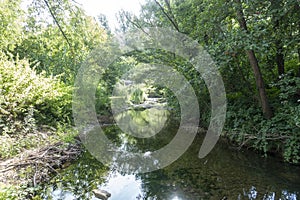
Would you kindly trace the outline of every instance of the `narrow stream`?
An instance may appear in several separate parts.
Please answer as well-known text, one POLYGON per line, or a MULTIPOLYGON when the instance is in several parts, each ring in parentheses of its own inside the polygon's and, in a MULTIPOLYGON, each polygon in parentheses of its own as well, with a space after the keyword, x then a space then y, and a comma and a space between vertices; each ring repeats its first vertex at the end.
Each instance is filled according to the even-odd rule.
MULTIPOLYGON (((114 169, 105 166, 91 156, 90 152, 85 152, 77 161, 67 168, 61 171, 59 175, 54 176, 50 183, 45 186, 41 192, 42 199, 50 199, 57 200, 64 199, 68 200, 83 199, 97 199, 92 192, 93 189, 103 189, 111 193, 109 200, 135 200, 139 199, 160 200, 183 200, 214 199, 218 200, 225 199, 258 199, 271 200, 275 199, 288 200, 295 200, 300 199, 300 167, 290 165, 280 162, 274 158, 264 158, 259 155, 247 150, 238 151, 229 147, 225 142, 219 141, 211 153, 203 159, 199 159, 197 155, 203 140, 204 133, 199 132, 193 143, 185 153, 176 161, 167 167, 156 171, 140 174, 121 174, 114 169)), ((126 135, 115 125, 105 127, 104 129, 108 138, 127 150, 141 149, 144 151, 151 151, 160 148, 169 142, 175 136, 178 125, 167 119, 166 124, 158 134, 149 138, 136 138, 126 135)), ((153 124, 160 117, 168 115, 165 111, 151 110, 152 116, 155 120, 145 118, 143 111, 139 111, 133 115, 132 111, 128 111, 119 118, 130 116, 136 117, 139 123, 148 123, 153 124)), ((149 116, 149 110, 145 115, 149 116)), ((159 127, 154 126, 156 130, 159 127)))

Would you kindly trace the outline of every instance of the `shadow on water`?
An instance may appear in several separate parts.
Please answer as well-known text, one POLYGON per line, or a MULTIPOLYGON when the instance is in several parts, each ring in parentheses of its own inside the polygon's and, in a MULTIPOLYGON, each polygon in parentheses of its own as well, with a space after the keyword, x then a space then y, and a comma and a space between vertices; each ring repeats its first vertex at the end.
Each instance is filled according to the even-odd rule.
MULTIPOLYGON (((272 158, 263 158, 253 152, 232 150, 225 142, 220 141, 209 155, 202 160, 197 157, 205 133, 199 132, 193 143, 187 151, 176 161, 167 167, 152 172, 140 174, 131 174, 119 173, 112 167, 106 167, 86 152, 76 162, 66 169, 61 171, 59 175, 54 176, 52 180, 41 192, 42 199, 51 199, 55 200, 62 199, 97 199, 91 191, 97 188, 107 190, 112 194, 109 200, 154 199, 161 200, 196 199, 259 199, 270 200, 274 199, 291 200, 300 199, 300 167, 282 163, 272 158)), ((176 134, 177 129, 179 125, 172 123, 168 120, 164 127, 153 125, 156 131, 158 129, 162 130, 155 135, 150 131, 151 138, 138 138, 125 134, 115 125, 109 126, 104 128, 106 136, 116 144, 120 148, 127 151, 143 151, 141 152, 153 151, 160 148, 169 143, 176 134)), ((156 110, 155 114, 149 115, 149 111, 137 113, 127 112, 128 115, 139 124, 155 124, 155 121, 161 120, 148 119, 150 115, 156 119, 168 115, 162 110, 161 112, 156 110)), ((118 118, 126 118, 126 115, 122 114, 118 118)), ((125 129, 133 126, 128 125, 125 129)))

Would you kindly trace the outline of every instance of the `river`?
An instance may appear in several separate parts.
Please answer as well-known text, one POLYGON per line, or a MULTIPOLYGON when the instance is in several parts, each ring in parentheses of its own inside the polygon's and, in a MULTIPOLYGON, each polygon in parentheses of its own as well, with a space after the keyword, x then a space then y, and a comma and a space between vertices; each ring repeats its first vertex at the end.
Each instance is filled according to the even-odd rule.
MULTIPOLYGON (((224 199, 258 199, 271 200, 275 199, 288 200, 295 200, 300 199, 300 167, 280 162, 278 159, 272 157, 264 158, 259 154, 243 149, 239 151, 229 145, 221 139, 207 157, 200 159, 198 157, 198 153, 203 140, 204 132, 200 130, 192 144, 182 156, 170 165, 164 168, 155 171, 144 173, 124 173, 111 166, 105 166, 91 155, 88 151, 82 154, 80 158, 58 174, 53 177, 51 181, 44 186, 40 193, 43 199, 63 200, 88 199, 96 200, 97 199, 91 191, 96 188, 105 190, 111 193, 109 200, 135 200, 139 199, 160 200, 183 200, 214 199, 219 200, 224 199)), ((128 111, 124 114, 119 116, 119 119, 124 119, 129 115, 135 119, 137 123, 145 123, 152 126, 156 131, 161 126, 161 120, 165 124, 158 134, 154 136, 150 130, 150 138, 135 138, 130 136, 126 136, 116 125, 105 126, 103 129, 108 138, 126 150, 142 149, 143 152, 152 151, 162 147, 172 140, 175 134, 179 124, 171 120, 164 120, 169 115, 165 111, 155 110, 150 110, 152 114, 149 118, 149 109, 146 111, 137 111, 138 113, 132 111, 128 111), (158 127, 155 123, 160 123, 158 127)))

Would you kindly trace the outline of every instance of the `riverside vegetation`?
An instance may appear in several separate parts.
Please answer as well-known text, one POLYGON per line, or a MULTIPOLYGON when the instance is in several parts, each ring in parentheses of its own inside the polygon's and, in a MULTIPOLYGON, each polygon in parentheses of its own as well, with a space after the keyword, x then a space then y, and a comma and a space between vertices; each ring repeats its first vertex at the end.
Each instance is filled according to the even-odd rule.
MULTIPOLYGON (((216 62, 225 84, 228 104, 227 115, 223 136, 229 140, 231 145, 240 148, 249 148, 265 156, 274 155, 289 163, 299 164, 300 158, 300 17, 298 0, 252 1, 230 0, 173 0, 149 0, 143 4, 139 16, 121 10, 118 16, 120 24, 119 33, 137 29, 146 30, 147 27, 166 27, 185 34, 199 42, 210 54, 216 62)), ((76 2, 69 0, 33 0, 26 10, 21 9, 22 0, 1 0, 0 5, 0 165, 0 176, 9 168, 18 174, 18 180, 0 181, 0 199, 11 199, 34 198, 35 191, 46 174, 54 173, 66 163, 75 159, 82 149, 77 141, 77 134, 72 122, 72 94, 75 76, 82 63, 95 48, 111 51, 106 44, 110 42, 113 35, 104 16, 100 14, 96 20, 86 14, 76 2), (22 154, 34 164, 22 165, 22 154), (52 158, 42 160, 38 155, 48 155, 52 158), (60 163, 51 163, 59 157, 63 158, 60 163), (45 168, 38 168, 44 163, 50 164, 45 168), (37 172, 43 169, 46 170, 45 174, 37 172), (75 154, 66 154, 70 150, 75 154)), ((121 57, 104 70, 96 92, 96 110, 100 116, 110 115, 110 95, 123 73, 130 69, 137 70, 140 63, 171 65, 187 78, 193 87, 198 98, 201 115, 200 127, 207 128, 210 118, 210 103, 209 94, 201 75, 195 71, 189 62, 166 51, 155 49, 149 49, 143 52, 131 52, 121 57)), ((179 106, 174 94, 167 89, 148 82, 148 93, 166 99, 169 107, 180 117, 179 106)))

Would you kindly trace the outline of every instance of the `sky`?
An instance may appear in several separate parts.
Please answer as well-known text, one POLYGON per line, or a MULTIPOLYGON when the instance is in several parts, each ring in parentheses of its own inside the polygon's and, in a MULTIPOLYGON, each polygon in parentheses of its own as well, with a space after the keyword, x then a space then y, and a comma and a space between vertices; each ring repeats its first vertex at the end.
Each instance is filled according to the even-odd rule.
POLYGON ((118 23, 117 24, 117 19, 115 15, 122 9, 133 13, 138 14, 138 13, 140 9, 140 5, 145 1, 143 0, 75 0, 81 5, 88 15, 96 17, 101 13, 107 16, 108 21, 111 29, 114 30, 118 23))
MULTIPOLYGON (((121 9, 131 12, 135 14, 138 14, 140 10, 140 6, 146 0, 75 0, 79 5, 80 6, 85 10, 87 15, 95 17, 97 17, 100 13, 106 15, 107 18, 110 26, 111 30, 114 30, 117 25, 118 25, 116 15, 121 9)), ((23 0, 21 6, 24 8, 32 2, 32 0, 23 0)))

